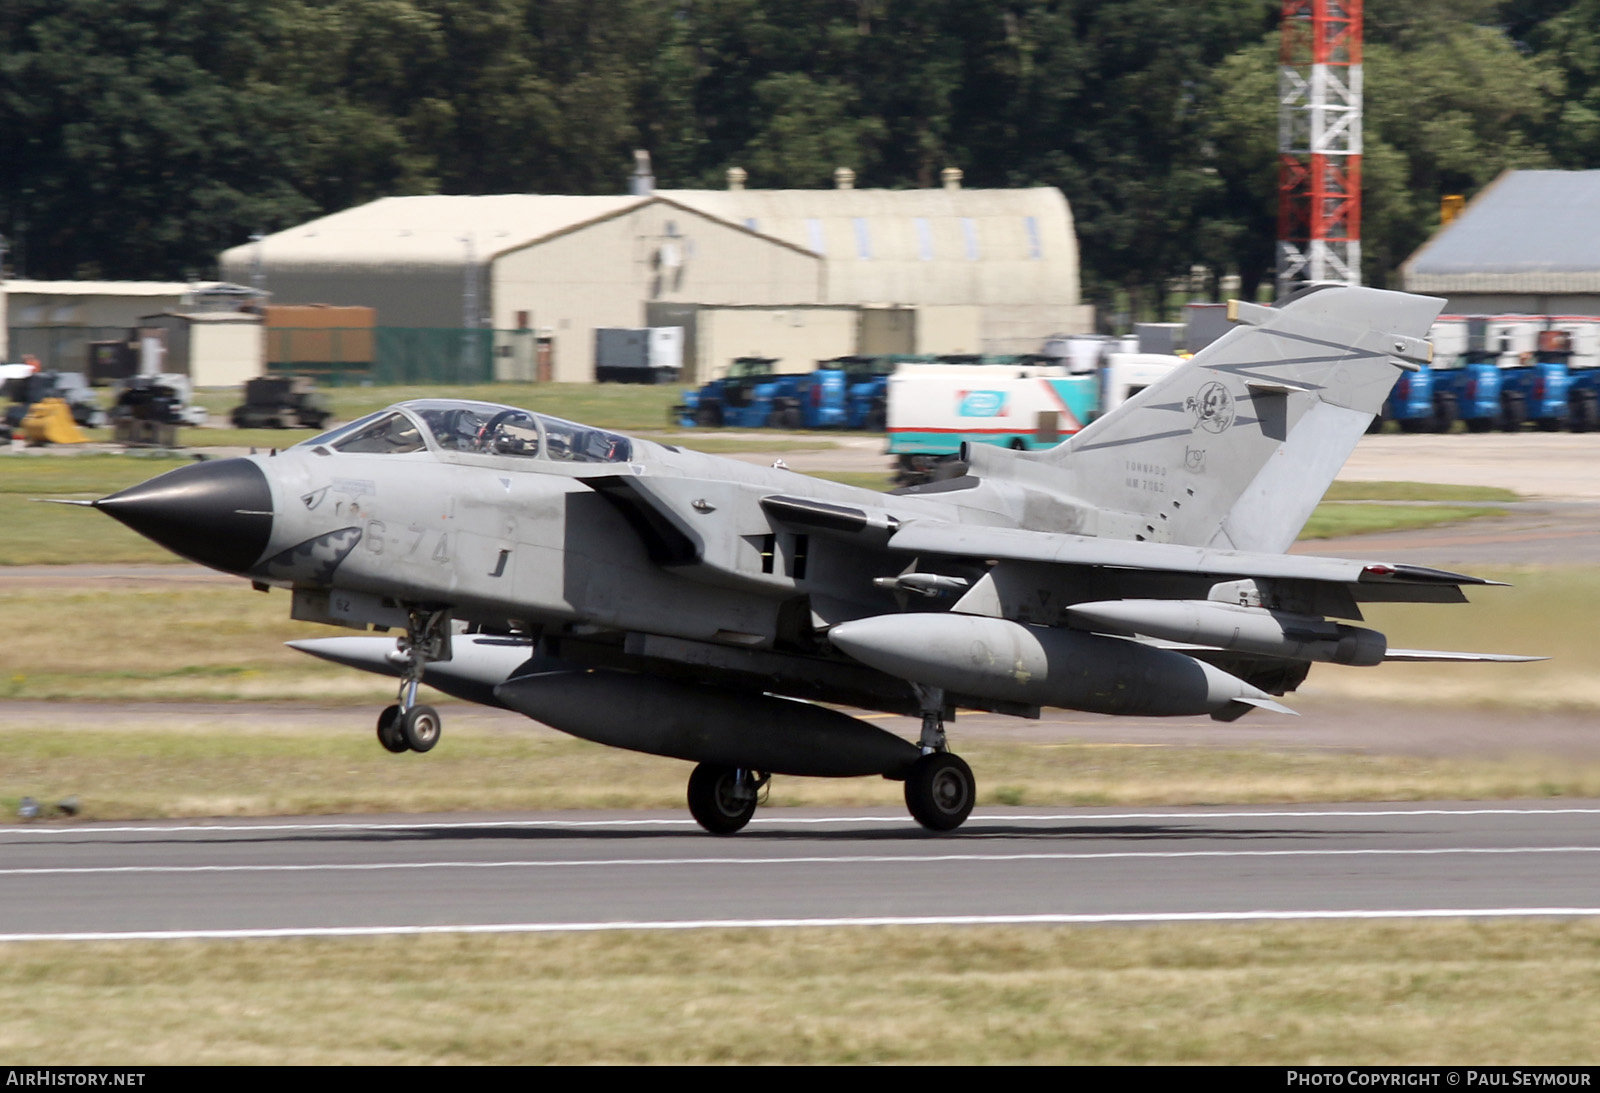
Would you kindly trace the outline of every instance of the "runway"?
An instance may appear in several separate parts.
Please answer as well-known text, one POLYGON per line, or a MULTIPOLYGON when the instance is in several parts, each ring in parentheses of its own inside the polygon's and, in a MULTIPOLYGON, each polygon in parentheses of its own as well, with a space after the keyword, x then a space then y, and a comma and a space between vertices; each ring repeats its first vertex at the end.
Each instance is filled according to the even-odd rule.
POLYGON ((0 940, 647 928, 949 922, 1125 922, 1314 917, 1600 914, 1600 801, 1131 809, 992 809, 980 811, 955 835, 929 836, 898 812, 772 809, 736 838, 711 838, 675 814, 555 813, 510 816, 346 818, 11 827, 0 831, 0 940))

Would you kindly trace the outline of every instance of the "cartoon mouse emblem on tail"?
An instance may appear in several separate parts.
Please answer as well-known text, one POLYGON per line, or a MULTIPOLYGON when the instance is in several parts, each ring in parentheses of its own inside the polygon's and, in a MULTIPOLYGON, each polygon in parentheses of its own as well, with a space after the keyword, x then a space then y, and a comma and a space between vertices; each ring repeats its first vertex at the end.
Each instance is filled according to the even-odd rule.
POLYGON ((1208 383, 1195 395, 1189 396, 1185 402, 1185 408, 1195 416, 1197 426, 1213 433, 1221 433, 1230 427, 1236 417, 1233 397, 1222 383, 1213 381, 1208 383))

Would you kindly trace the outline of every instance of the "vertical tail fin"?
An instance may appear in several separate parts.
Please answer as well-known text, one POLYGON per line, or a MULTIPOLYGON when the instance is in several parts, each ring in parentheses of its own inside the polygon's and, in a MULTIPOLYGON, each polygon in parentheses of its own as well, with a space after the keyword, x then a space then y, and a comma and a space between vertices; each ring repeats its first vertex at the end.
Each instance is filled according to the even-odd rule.
POLYGON ((1057 447, 1034 457, 1066 474, 1059 488, 1076 502, 1106 514, 1106 528, 1138 528, 1127 536, 1216 548, 1274 552, 1288 549, 1383 402, 1407 360, 1426 361, 1432 352, 1424 337, 1444 300, 1362 287, 1316 286, 1271 307, 1234 303, 1229 315, 1242 323, 1175 371, 1057 447))

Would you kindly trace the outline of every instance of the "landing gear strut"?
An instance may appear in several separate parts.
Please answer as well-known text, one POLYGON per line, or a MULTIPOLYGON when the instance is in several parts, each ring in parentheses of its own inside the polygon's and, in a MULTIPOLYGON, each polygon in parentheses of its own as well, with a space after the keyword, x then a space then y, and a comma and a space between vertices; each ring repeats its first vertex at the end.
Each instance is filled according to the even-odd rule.
POLYGON ((962 759, 948 751, 943 717, 944 693, 942 688, 915 685, 922 711, 922 729, 919 743, 923 753, 910 768, 905 779, 905 800, 912 817, 928 830, 944 832, 956 829, 968 818, 975 802, 976 794, 975 780, 970 768, 962 759))
POLYGON ((697 822, 709 833, 720 835, 732 834, 742 829, 750 820, 757 806, 760 792, 770 780, 770 775, 746 769, 726 767, 709 763, 700 763, 692 772, 688 783, 687 798, 690 811, 697 822))
POLYGON ((398 640, 396 650, 389 654, 389 660, 405 668, 395 704, 388 707, 378 717, 377 736, 382 746, 393 754, 407 751, 428 752, 438 743, 442 730, 442 720, 434 707, 417 703, 417 690, 428 663, 450 659, 450 616, 447 610, 414 609, 409 612, 406 636, 398 640))

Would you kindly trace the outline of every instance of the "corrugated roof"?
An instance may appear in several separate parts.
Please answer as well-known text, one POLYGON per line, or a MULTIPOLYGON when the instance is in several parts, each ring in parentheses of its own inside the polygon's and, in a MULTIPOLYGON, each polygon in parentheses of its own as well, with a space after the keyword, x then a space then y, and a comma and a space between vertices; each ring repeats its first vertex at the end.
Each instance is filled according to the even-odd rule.
MULTIPOLYGON (((458 267, 466 263, 466 239, 470 234, 478 262, 648 203, 652 197, 508 194, 483 196, 439 195, 383 198, 267 236, 260 243, 263 260, 279 268, 284 264, 341 267, 380 261, 400 265, 458 267)), ((652 196, 808 251, 817 250, 816 224, 871 220, 948 222, 962 219, 1035 218, 1042 233, 1071 233, 1071 219, 1064 197, 1053 187, 1011 190, 659 190, 652 196)), ((925 260, 916 234, 908 231, 884 238, 873 256, 876 260, 925 260)), ((228 249, 221 258, 225 266, 240 266, 255 260, 255 242, 228 249)), ((1017 228, 1015 254, 988 254, 984 257, 1030 258, 1024 229, 1017 228)), ((835 259, 854 256, 837 252, 835 259)))
MULTIPOLYGON (((647 202, 650 198, 628 195, 589 196, 508 194, 504 195, 431 195, 385 198, 335 213, 265 237, 260 244, 263 260, 270 264, 336 268, 371 265, 374 261, 399 266, 460 267, 466 264, 468 236, 477 262, 647 202)), ((256 243, 248 243, 223 252, 224 266, 247 264, 254 260, 256 243)))
POLYGON ((1600 292, 1600 170, 1579 171, 1527 170, 1506 172, 1479 194, 1453 223, 1439 232, 1401 266, 1403 286, 1409 291, 1435 293, 1496 292, 1600 292))
POLYGON ((197 289, 203 289, 206 284, 194 285, 184 282, 118 281, 54 281, 19 279, 0 280, 0 289, 7 293, 68 296, 91 295, 124 296, 155 296, 184 295, 197 289))

